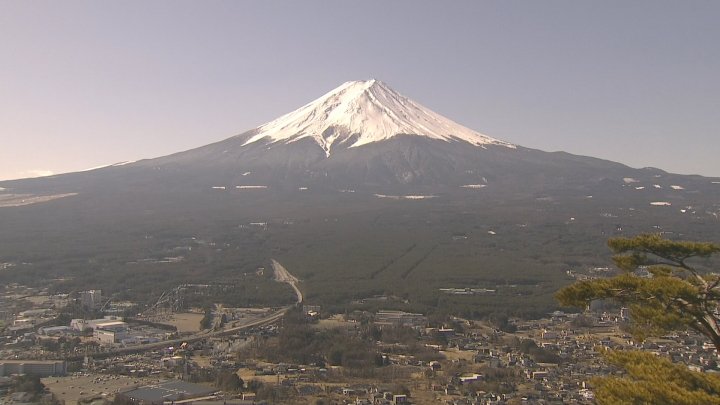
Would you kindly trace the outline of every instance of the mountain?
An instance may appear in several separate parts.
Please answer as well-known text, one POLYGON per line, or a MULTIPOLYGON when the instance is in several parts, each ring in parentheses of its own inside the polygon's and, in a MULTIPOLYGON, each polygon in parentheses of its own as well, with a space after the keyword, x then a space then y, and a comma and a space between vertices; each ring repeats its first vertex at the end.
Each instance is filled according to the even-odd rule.
POLYGON ((296 110, 258 128, 255 132, 243 145, 266 140, 272 144, 293 142, 307 138, 314 140, 325 152, 329 158, 332 148, 342 147, 350 148, 387 140, 399 135, 405 134, 446 141, 463 141, 477 146, 498 145, 514 148, 511 144, 497 140, 464 127, 442 116, 399 94, 380 81, 369 80, 363 81, 347 82, 316 100, 296 110))
POLYGON ((540 190, 550 187, 576 187, 599 181, 611 174, 617 176, 629 168, 616 163, 561 153, 547 153, 522 147, 481 134, 452 121, 403 96, 376 79, 345 83, 305 106, 252 130, 213 144, 168 156, 86 172, 81 176, 56 177, 49 181, 39 180, 44 186, 75 181, 69 188, 82 190, 96 174, 102 173, 101 181, 115 174, 122 177, 131 172, 143 173, 130 178, 134 187, 183 184, 200 186, 213 182, 226 187, 260 185, 277 188, 313 187, 323 189, 368 189, 385 192, 411 192, 425 186, 433 189, 486 186, 488 182, 512 182, 515 190, 540 190), (147 177, 156 178, 156 182, 148 181, 147 177))
POLYGON ((489 137, 452 121, 403 96, 378 80, 348 82, 294 111, 254 129, 219 142, 167 156, 60 176, 0 182, 0 261, 15 271, 0 270, 0 282, 38 283, 42 279, 60 279, 57 289, 100 288, 139 300, 184 282, 240 282, 237 274, 253 274, 275 257, 300 278, 308 300, 329 305, 347 305, 350 301, 376 295, 403 297, 399 302, 419 310, 470 308, 474 311, 539 311, 552 307, 552 292, 567 281, 566 271, 581 272, 610 263, 604 243, 609 236, 653 232, 697 239, 714 239, 720 214, 720 180, 703 177, 678 175, 651 168, 634 169, 615 162, 560 152, 543 152, 489 137), (495 291, 492 296, 448 296, 439 289, 473 287, 495 291))
POLYGON ((548 153, 519 146, 487 136, 456 123, 399 94, 379 80, 347 82, 304 106, 252 130, 213 144, 164 157, 110 166, 73 175, 59 176, 14 184, 41 184, 40 191, 54 186, 59 191, 80 191, 92 184, 118 178, 134 187, 198 186, 237 187, 263 186, 277 188, 365 189, 386 192, 409 192, 420 189, 437 190, 460 187, 479 188, 495 183, 511 184, 513 190, 545 190, 549 187, 568 188, 587 188, 608 178, 622 176, 630 168, 613 162, 561 153, 548 153))

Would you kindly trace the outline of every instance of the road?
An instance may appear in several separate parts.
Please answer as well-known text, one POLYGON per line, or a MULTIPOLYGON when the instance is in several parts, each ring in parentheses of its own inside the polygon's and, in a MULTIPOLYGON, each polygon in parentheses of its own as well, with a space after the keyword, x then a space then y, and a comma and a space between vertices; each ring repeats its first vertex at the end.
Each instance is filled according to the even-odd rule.
POLYGON ((274 259, 271 259, 271 263, 274 271, 275 280, 279 282, 288 283, 294 290, 296 294, 297 298, 297 304, 303 303, 303 296, 297 285, 300 282, 297 278, 287 271, 279 262, 274 259))
MULTIPOLYGON (((234 327, 213 331, 205 330, 192 335, 177 339, 168 340, 152 343, 113 349, 105 352, 96 352, 86 354, 90 357, 98 359, 153 350, 165 348, 173 346, 180 346, 183 342, 191 343, 210 338, 225 335, 233 334, 242 330, 271 324, 276 322, 282 318, 294 305, 290 305, 282 308, 265 317, 234 327)), ((75 361, 82 360, 84 355, 80 356, 72 356, 64 359, 68 361, 75 361)))
MULTIPOLYGON (((184 338, 169 340, 153 343, 115 349, 104 352, 92 353, 87 355, 94 358, 104 358, 126 354, 136 353, 164 348, 172 346, 178 346, 185 342, 190 343, 217 336, 232 334, 242 330, 274 323, 284 316, 294 305, 290 305, 279 309, 265 317, 238 326, 212 331, 205 330, 184 338)), ((276 260, 271 259, 271 263, 273 268, 276 281, 290 284, 297 296, 297 305, 303 302, 303 296, 297 285, 300 281, 294 276, 276 260)), ((75 356, 65 359, 70 361, 77 360, 82 360, 83 356, 75 356)))

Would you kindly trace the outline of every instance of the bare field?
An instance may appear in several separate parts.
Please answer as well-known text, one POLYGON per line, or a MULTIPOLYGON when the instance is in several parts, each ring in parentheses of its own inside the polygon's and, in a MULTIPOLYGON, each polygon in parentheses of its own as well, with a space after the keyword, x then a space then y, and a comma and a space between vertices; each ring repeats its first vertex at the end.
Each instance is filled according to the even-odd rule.
POLYGON ((170 316, 169 319, 163 321, 163 323, 175 326, 179 332, 197 332, 201 330, 200 326, 200 322, 204 315, 196 313, 177 313, 170 316))
POLYGON ((477 351, 465 350, 460 350, 453 348, 454 349, 449 349, 445 351, 440 351, 440 353, 444 355, 448 360, 455 361, 463 360, 465 361, 472 362, 477 351))

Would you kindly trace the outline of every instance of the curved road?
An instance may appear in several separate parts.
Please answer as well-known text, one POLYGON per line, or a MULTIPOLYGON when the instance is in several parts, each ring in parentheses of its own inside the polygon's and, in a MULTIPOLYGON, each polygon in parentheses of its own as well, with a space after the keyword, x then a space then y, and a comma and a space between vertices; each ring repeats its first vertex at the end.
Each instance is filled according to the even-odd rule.
POLYGON ((281 282, 288 283, 294 290, 296 294, 297 298, 297 304, 303 303, 303 297, 302 293, 297 286, 299 280, 285 269, 279 262, 274 259, 271 259, 271 263, 273 268, 276 281, 281 282))

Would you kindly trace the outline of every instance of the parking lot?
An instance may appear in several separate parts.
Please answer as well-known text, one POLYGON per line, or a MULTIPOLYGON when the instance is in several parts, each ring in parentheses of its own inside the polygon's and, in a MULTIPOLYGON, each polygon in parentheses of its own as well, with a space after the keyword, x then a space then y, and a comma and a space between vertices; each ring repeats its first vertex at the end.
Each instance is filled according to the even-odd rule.
POLYGON ((80 374, 64 377, 50 377, 42 379, 43 384, 61 401, 65 401, 66 405, 76 404, 82 398, 88 399, 94 397, 108 397, 112 399, 116 393, 133 387, 158 381, 156 379, 142 378, 135 378, 118 375, 90 374, 80 374))

